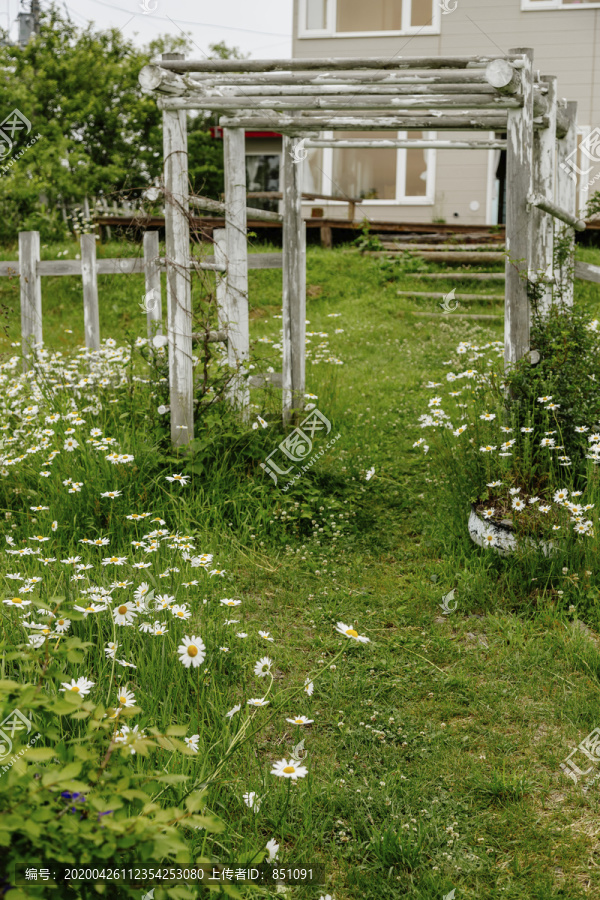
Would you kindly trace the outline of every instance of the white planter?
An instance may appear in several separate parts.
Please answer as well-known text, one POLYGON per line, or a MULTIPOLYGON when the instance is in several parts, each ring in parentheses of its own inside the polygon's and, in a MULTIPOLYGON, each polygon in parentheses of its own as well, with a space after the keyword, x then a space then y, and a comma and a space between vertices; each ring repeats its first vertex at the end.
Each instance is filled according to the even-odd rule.
MULTIPOLYGON (((469 534, 474 542, 481 547, 492 547, 499 555, 507 556, 519 546, 511 526, 495 523, 482 519, 472 507, 468 523, 469 534), (485 538, 490 534, 494 537, 491 542, 485 538)), ((526 538, 525 542, 530 546, 541 549, 545 556, 549 555, 556 549, 552 543, 526 538)))

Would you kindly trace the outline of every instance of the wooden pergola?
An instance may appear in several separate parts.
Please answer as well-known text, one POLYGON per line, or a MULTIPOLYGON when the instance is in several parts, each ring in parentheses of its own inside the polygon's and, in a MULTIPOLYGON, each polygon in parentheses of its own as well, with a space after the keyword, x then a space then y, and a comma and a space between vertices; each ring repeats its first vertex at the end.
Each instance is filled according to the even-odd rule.
MULTIPOLYGON (((505 56, 359 58, 263 60, 187 60, 179 54, 164 54, 159 65, 147 65, 138 76, 144 91, 155 95, 163 113, 166 210, 166 253, 172 440, 178 446, 193 438, 193 384, 188 165, 186 110, 218 111, 223 132, 225 167, 225 203, 194 198, 193 206, 225 213, 225 229, 215 235, 215 263, 204 265, 219 272, 217 291, 221 327, 226 333, 229 362, 243 372, 249 356, 247 217, 280 221, 280 215, 247 207, 245 163, 245 129, 271 130, 283 134, 283 245, 281 261, 272 262, 283 270, 283 369, 281 379, 284 422, 303 406, 305 386, 305 228, 302 217, 302 147, 340 147, 468 149, 503 149, 507 151, 505 363, 508 368, 529 352, 530 311, 527 288, 529 280, 541 283, 543 309, 550 307, 558 274, 553 271, 554 218, 580 231, 586 227, 576 216, 576 186, 565 164, 576 148, 576 103, 558 100, 556 78, 534 72, 532 49, 513 49, 505 56), (469 140, 397 139, 384 140, 323 138, 324 131, 476 131, 489 133, 469 140), (506 140, 497 140, 496 133, 506 133, 506 140)), ((248 379, 238 376, 231 398, 243 408, 249 402, 248 379)), ((572 303, 572 285, 562 284, 562 296, 572 303)))

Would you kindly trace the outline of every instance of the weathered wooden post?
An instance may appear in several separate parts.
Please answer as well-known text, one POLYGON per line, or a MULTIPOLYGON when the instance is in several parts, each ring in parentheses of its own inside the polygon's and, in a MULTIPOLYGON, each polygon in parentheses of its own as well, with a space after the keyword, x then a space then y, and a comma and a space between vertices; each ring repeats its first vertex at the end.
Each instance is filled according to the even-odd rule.
MULTIPOLYGON (((229 324, 229 315, 227 305, 228 298, 227 285, 227 272, 216 272, 216 292, 217 308, 219 328, 222 330, 228 330, 229 324)), ((213 231, 214 250, 215 264, 227 267, 227 244, 226 229, 219 228, 213 231)), ((230 365, 234 365, 234 350, 228 339, 228 360, 230 365)))
MULTIPOLYGON (((576 216, 577 204, 577 182, 574 166, 577 148, 577 102, 569 101, 561 108, 565 119, 566 133, 557 140, 557 190, 556 203, 572 215, 576 216)), ((555 272, 556 284, 555 291, 561 298, 562 303, 569 306, 573 306, 574 288, 574 276, 573 278, 575 239, 573 229, 557 226, 559 232, 569 244, 565 249, 565 259, 562 265, 558 266, 555 272)))
POLYGON ((520 92, 523 98, 523 108, 509 109, 507 113, 507 153, 506 258, 505 324, 505 367, 510 368, 530 350, 530 311, 527 290, 528 265, 531 246, 531 223, 532 217, 528 208, 528 196, 531 191, 533 134, 533 74, 532 69, 533 49, 510 49, 510 54, 523 54, 521 68, 515 68, 515 74, 520 76, 520 92))
POLYGON ((19 258, 21 323, 23 363, 23 370, 27 371, 29 367, 28 358, 32 352, 32 345, 43 342, 42 323, 41 279, 37 269, 40 259, 40 237, 39 232, 31 232, 19 232, 19 258))
MULTIPOLYGON (((176 447, 187 444, 194 437, 193 398, 192 325, 188 209, 189 203, 188 174, 187 127, 186 111, 163 109, 166 253, 168 317, 168 337, 171 427, 171 440, 176 447)), ((184 59, 183 54, 163 54, 163 60, 184 59)))
POLYGON ((83 289, 84 311, 84 324, 86 348, 90 351, 97 351, 100 347, 100 335, 98 293, 96 251, 96 236, 92 234, 82 234, 80 238, 81 258, 81 268, 83 289))
POLYGON ((151 340, 157 334, 162 335, 162 305, 160 268, 158 262, 160 257, 159 250, 159 233, 155 231, 147 231, 144 235, 143 241, 145 288, 146 292, 145 303, 147 311, 147 327, 148 339, 151 340))
POLYGON ((305 378, 306 304, 305 227, 302 217, 302 166, 300 161, 302 157, 300 139, 293 137, 284 136, 282 149, 283 161, 283 316, 283 366, 282 375, 283 397, 283 417, 285 423, 290 420, 293 409, 300 410, 304 407, 305 378))
POLYGON ((229 364, 240 371, 233 381, 230 393, 231 401, 246 411, 249 405, 249 390, 247 382, 243 376, 249 355, 248 279, 245 145, 245 132, 243 128, 223 128, 225 180, 225 220, 227 277, 225 281, 226 301, 224 305, 229 318, 228 333, 228 348, 229 364))
MULTIPOLYGON (((548 84, 547 100, 548 104, 547 113, 548 127, 534 131, 533 138, 533 169, 532 180, 534 192, 541 195, 551 202, 555 202, 556 131, 557 109, 557 78, 553 76, 542 76, 542 80, 548 84)), ((531 210, 532 218, 531 255, 529 269, 531 280, 538 278, 544 287, 538 301, 540 314, 546 314, 551 307, 553 297, 552 284, 554 264, 554 219, 538 207, 531 210)))

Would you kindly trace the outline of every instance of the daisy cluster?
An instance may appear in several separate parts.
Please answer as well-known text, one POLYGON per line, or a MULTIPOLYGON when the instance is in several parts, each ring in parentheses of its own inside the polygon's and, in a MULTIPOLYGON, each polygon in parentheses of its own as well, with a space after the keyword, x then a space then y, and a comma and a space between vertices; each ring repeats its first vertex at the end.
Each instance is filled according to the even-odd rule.
MULTIPOLYGON (((313 365, 317 365, 321 363, 336 365, 344 365, 343 360, 332 354, 329 344, 329 332, 318 332, 306 331, 305 348, 306 359, 313 365), (318 341, 313 348, 314 341, 318 341)), ((283 353, 283 330, 280 329, 279 339, 276 341, 266 336, 259 338, 257 342, 262 344, 270 345, 273 350, 278 350, 281 356, 283 353)), ((335 328, 335 334, 340 334, 344 332, 344 328, 335 328)), ((274 315, 273 319, 281 319, 282 315, 274 315)), ((330 317, 337 317, 342 314, 330 314, 330 317)), ((310 320, 306 320, 306 325, 310 325, 310 320)))
MULTIPOLYGON (((489 475, 497 474, 505 477, 510 468, 509 459, 514 456, 521 460, 538 448, 548 454, 548 469, 556 462, 558 468, 570 469, 572 462, 560 440, 560 432, 554 428, 536 436, 534 427, 522 426, 518 428, 500 423, 496 412, 480 409, 493 388, 500 393, 504 387, 502 376, 498 371, 498 363, 503 357, 503 343, 491 342, 481 346, 467 341, 459 343, 456 353, 471 365, 460 372, 449 371, 446 375, 446 383, 453 388, 442 396, 443 383, 430 381, 426 387, 437 392, 428 402, 428 411, 419 417, 419 426, 423 429, 441 429, 460 441, 468 441, 474 450, 487 458, 489 475), (452 405, 452 415, 443 408, 446 402, 452 405), (456 381, 467 380, 465 387, 457 387, 456 381)), ((600 425, 594 428, 584 424, 575 426, 573 430, 581 444, 585 458, 596 466, 600 461, 600 425)), ((550 417, 561 408, 551 395, 537 397, 537 403, 550 417)), ((592 526, 582 519, 575 510, 574 526, 577 533, 592 534, 592 526)), ((536 503, 539 498, 531 498, 527 501, 517 498, 509 506, 518 513, 525 509, 527 502, 536 503)), ((427 453, 430 448, 423 437, 412 444, 427 453)), ((539 509, 543 514, 547 507, 542 502, 539 509)), ((452 359, 443 365, 453 365, 452 359)), ((583 509, 592 509, 588 503, 583 509)))
MULTIPOLYGON (((152 708, 144 708, 148 693, 138 670, 157 655, 193 685, 208 684, 215 661, 236 653, 249 664, 243 643, 262 644, 270 655, 254 656, 253 676, 267 688, 260 692, 247 687, 247 677, 235 686, 238 702, 222 715, 225 726, 243 718, 236 732, 245 729, 249 719, 272 705, 271 693, 277 635, 267 628, 242 624, 243 599, 205 588, 227 574, 197 543, 196 535, 172 530, 153 509, 124 507, 130 493, 139 494, 130 463, 135 462, 101 426, 98 417, 115 401, 115 388, 131 383, 130 351, 107 339, 98 353, 78 352, 72 360, 38 346, 35 366, 22 373, 18 356, 0 365, 0 421, 8 422, 0 430, 0 470, 18 495, 26 484, 30 503, 18 539, 9 532, 18 526, 10 524, 3 551, 11 570, 3 575, 7 589, 2 600, 15 644, 25 640, 35 654, 45 655, 67 635, 84 633, 92 642, 87 671, 72 671, 55 689, 110 704, 105 716, 116 721, 113 739, 133 755, 146 735, 142 725, 152 721, 152 708), (85 488, 87 501, 105 512, 103 519, 110 523, 105 534, 77 534, 69 510, 69 494, 80 494, 85 488), (133 727, 123 723, 123 711, 145 717, 133 727), (68 583, 67 600, 52 599, 60 582, 68 583), (72 550, 60 553, 65 537, 72 550), (85 479, 91 466, 96 480, 85 479), (119 485, 113 481, 114 465, 119 485)), ((290 758, 272 761, 271 775, 294 782, 309 774, 296 745, 290 758)), ((189 476, 174 471, 162 474, 164 489, 176 495, 190 490, 189 476)), ((301 709, 289 709, 284 726, 302 730, 315 724, 301 709)), ((370 641, 350 624, 338 622, 336 632, 346 640, 363 645, 370 641)), ((201 734, 188 734, 184 739, 190 753, 200 752, 201 734)), ((310 675, 298 689, 299 696, 311 698, 315 688, 310 675)), ((262 799, 250 791, 244 802, 257 813, 262 799)), ((274 842, 269 850, 271 859, 277 851, 274 842)), ((258 417, 259 428, 268 424, 258 417)))
MULTIPOLYGON (((592 503, 583 504, 572 500, 581 498, 583 491, 569 491, 565 488, 555 490, 550 501, 544 501, 538 496, 526 496, 521 494, 521 488, 508 488, 508 497, 503 497, 499 489, 504 486, 502 481, 494 481, 487 485, 499 499, 495 501, 501 505, 500 510, 492 505, 482 509, 481 516, 487 520, 500 519, 509 507, 511 515, 518 517, 534 512, 537 518, 546 517, 553 521, 552 530, 556 532, 561 530, 564 524, 571 524, 576 535, 594 537, 594 522, 585 516, 596 506, 592 503)), ((490 546, 494 544, 495 536, 491 531, 484 536, 485 540, 490 546)))

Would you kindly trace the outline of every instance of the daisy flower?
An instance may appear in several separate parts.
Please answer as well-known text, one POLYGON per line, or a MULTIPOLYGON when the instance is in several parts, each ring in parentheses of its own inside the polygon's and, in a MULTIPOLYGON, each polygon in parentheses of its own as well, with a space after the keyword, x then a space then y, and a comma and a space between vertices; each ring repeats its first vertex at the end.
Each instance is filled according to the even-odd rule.
POLYGON ((270 863, 276 860, 280 845, 272 838, 265 845, 268 852, 268 856, 266 862, 270 863))
POLYGON ((486 519, 492 518, 495 513, 495 509, 494 508, 490 508, 483 511, 483 517, 486 519))
POLYGON ((304 691, 306 692, 308 696, 312 696, 314 689, 314 685, 312 681, 307 677, 304 684, 304 691))
POLYGON ((199 744, 199 737, 201 737, 197 734, 190 737, 185 737, 184 741, 189 749, 196 753, 198 752, 199 744))
POLYGON ((514 496, 515 495, 519 493, 520 493, 521 488, 510 488, 509 491, 510 494, 514 496))
POLYGON ((495 481, 491 483, 486 484, 488 485, 486 486, 493 488, 501 486, 504 483, 500 481, 495 481))
POLYGON ((166 623, 161 623, 155 622, 154 627, 152 633, 155 636, 160 636, 168 633, 168 629, 166 627, 166 623))
POLYGON ((269 632, 267 632, 259 630, 258 633, 262 638, 270 642, 274 642, 274 639, 271 637, 269 632))
POLYGON ((286 721, 292 724, 300 726, 305 725, 311 724, 315 721, 307 718, 303 715, 302 716, 298 716, 294 718, 287 718, 286 721))
POLYGON ((225 714, 226 717, 231 718, 238 712, 242 709, 240 704, 236 704, 232 709, 225 714))
POLYGON ((360 636, 355 629, 341 622, 338 622, 336 628, 339 633, 344 635, 358 642, 370 642, 370 639, 364 636, 360 636))
POLYGON ((300 777, 304 777, 308 774, 308 770, 305 766, 297 765, 293 760, 287 761, 285 758, 273 764, 271 774, 280 777, 290 778, 295 781, 300 777))
POLYGON ((543 506, 538 507, 539 511, 543 513, 547 513, 550 511, 551 507, 547 505, 543 505, 543 506))
POLYGON ((568 493, 569 493, 567 489, 560 489, 555 492, 553 498, 555 503, 565 502, 568 498, 568 493))
POLYGON ((166 480, 172 483, 177 482, 181 484, 186 485, 190 479, 190 476, 180 474, 176 474, 172 476, 166 476, 166 480))
POLYGON ((134 603, 130 602, 120 604, 120 605, 112 610, 115 624, 120 625, 127 625, 132 624, 133 618, 137 616, 137 612, 134 603))
POLYGON ((106 653, 107 658, 114 658, 116 650, 119 645, 115 642, 109 642, 104 649, 105 655, 106 653))
POLYGON ((488 421, 492 421, 496 418, 496 414, 487 413, 482 414, 478 417, 482 420, 488 421))
POLYGON ((130 708, 135 706, 135 696, 133 692, 126 689, 121 689, 118 693, 118 697, 119 703, 121 707, 130 708))
POLYGON ((495 446, 487 445, 483 447, 480 447, 480 452, 491 452, 498 448, 495 446))
POLYGON ((59 633, 65 633, 70 628, 71 620, 67 618, 61 618, 56 620, 53 624, 55 630, 59 633))
POLYGON ((534 429, 531 427, 521 427, 521 432, 526 434, 533 433, 534 429))
POLYGON ((23 599, 22 597, 11 597, 13 598, 8 598, 3 601, 4 604, 11 606, 23 607, 31 604, 31 601, 23 599))
POLYGON ((254 674, 259 677, 264 677, 270 674, 271 671, 272 661, 269 657, 264 657, 256 662, 254 669, 254 674))
POLYGON ((538 402, 543 403, 547 403, 551 401, 553 397, 549 396, 545 396, 543 397, 539 397, 537 398, 538 402))
POLYGON ((74 451, 79 445, 77 441, 73 438, 68 438, 64 443, 63 449, 69 452, 74 451))
POLYGON ((232 599, 225 598, 220 600, 220 603, 226 606, 233 607, 240 605, 241 605, 242 601, 233 599, 232 599))
POLYGON ((185 604, 175 605, 170 608, 171 613, 175 616, 186 620, 191 617, 191 613, 185 604))
POLYGON ((191 638, 186 635, 177 649, 180 656, 180 661, 187 669, 191 666, 196 667, 200 665, 204 660, 206 655, 205 650, 205 645, 200 637, 192 636, 191 638))
POLYGON ((375 474, 375 467, 371 467, 366 473, 365 478, 366 481, 370 481, 371 479, 375 474))
POLYGON ((525 502, 522 500, 516 497, 514 497, 512 501, 512 508, 518 511, 519 511, 523 510, 526 506, 525 502))
POLYGON ((121 496, 121 491, 115 490, 117 491, 108 491, 100 494, 101 498, 107 498, 114 499, 120 496, 121 496))
POLYGON ((243 796, 244 802, 254 813, 258 813, 261 805, 262 801, 253 790, 250 792, 246 792, 243 796))
POLYGON ((256 707, 263 707, 269 705, 270 700, 269 702, 263 698, 252 698, 247 701, 247 704, 256 707))
POLYGON ((124 565, 127 561, 127 557, 119 557, 113 556, 108 558, 103 558, 102 563, 103 566, 112 565, 124 565))
POLYGON ((78 605, 74 605, 75 610, 83 613, 85 619, 90 614, 94 614, 106 610, 106 604, 90 603, 87 607, 83 607, 78 605))
POLYGON ((84 677, 80 677, 76 682, 73 678, 70 683, 61 683, 61 690, 67 691, 71 691, 78 693, 82 696, 86 696, 91 690, 91 688, 95 686, 95 683, 90 681, 84 677))

